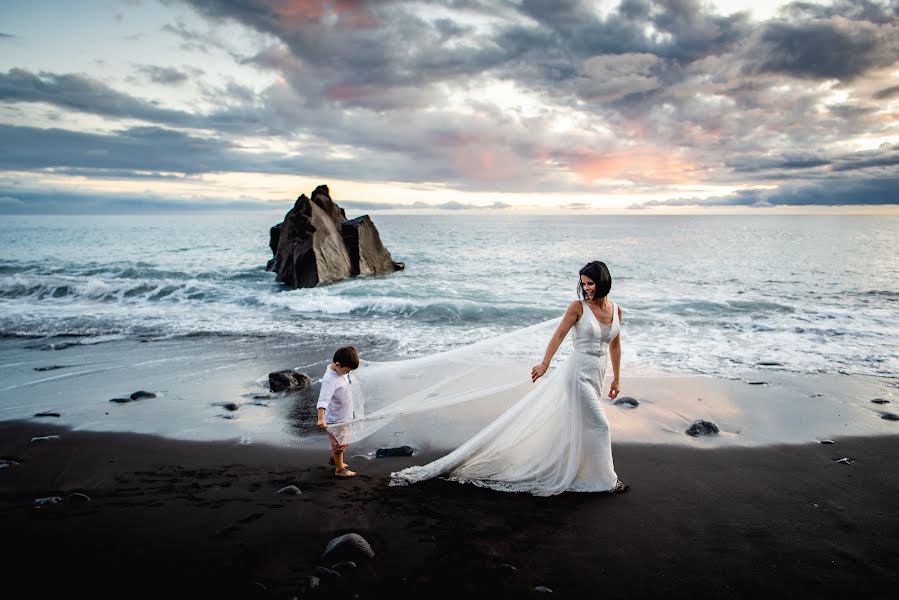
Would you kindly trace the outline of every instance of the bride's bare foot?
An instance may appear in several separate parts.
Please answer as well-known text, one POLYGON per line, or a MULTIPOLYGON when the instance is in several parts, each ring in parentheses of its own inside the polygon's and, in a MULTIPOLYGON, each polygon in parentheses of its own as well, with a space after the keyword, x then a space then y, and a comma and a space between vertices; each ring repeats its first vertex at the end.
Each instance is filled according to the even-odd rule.
POLYGON ((614 488, 609 492, 611 493, 618 494, 627 492, 631 487, 627 484, 626 484, 619 480, 616 484, 614 488))
POLYGON ((346 467, 342 469, 335 471, 335 476, 340 477, 348 478, 357 476, 357 473, 353 471, 346 467))

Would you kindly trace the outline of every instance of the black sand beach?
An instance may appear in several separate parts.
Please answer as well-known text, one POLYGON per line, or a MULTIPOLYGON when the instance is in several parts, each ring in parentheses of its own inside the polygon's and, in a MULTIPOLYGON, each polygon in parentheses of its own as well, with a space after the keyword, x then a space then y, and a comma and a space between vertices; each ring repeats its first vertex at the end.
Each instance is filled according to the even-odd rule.
POLYGON ((352 480, 334 480, 325 464, 324 439, 321 452, 226 442, 184 442, 143 435, 73 431, 42 422, 0 422, 0 456, 16 462, 0 471, 4 598, 53 598, 71 596, 101 598, 284 598, 314 596, 338 598, 390 598, 531 597, 537 585, 553 590, 553 597, 606 598, 685 596, 724 598, 795 597, 893 598, 899 578, 899 436, 837 438, 836 443, 704 450, 676 446, 617 444, 614 449, 617 471, 633 488, 627 495, 568 494, 550 498, 498 493, 440 480, 403 489, 387 487, 388 472, 428 459, 422 456, 350 462, 362 475, 352 480), (333 565, 320 557, 329 539, 354 531, 368 539, 376 555, 334 578, 315 567, 333 565), (34 507, 35 498, 62 496, 63 503, 34 507), (302 495, 278 495, 279 488, 296 483, 302 495), (75 503, 72 493, 89 495, 90 502, 75 503), (31 442, 32 437, 54 434, 60 438, 31 442), (309 576, 318 576, 319 586, 308 590, 309 576))

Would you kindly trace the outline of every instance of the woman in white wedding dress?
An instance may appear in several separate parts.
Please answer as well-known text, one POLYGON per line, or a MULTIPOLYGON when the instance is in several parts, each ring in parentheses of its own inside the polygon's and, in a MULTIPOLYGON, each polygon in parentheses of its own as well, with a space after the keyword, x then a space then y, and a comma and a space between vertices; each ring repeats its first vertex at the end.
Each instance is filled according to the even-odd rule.
POLYGON ((621 308, 608 299, 612 279, 604 262, 593 261, 580 270, 579 295, 583 299, 570 304, 549 342, 542 362, 531 369, 534 383, 546 373, 553 357, 569 331, 573 331, 573 351, 563 364, 489 425, 449 454, 426 465, 411 467, 391 474, 390 485, 406 485, 438 477, 502 491, 526 492, 539 496, 549 496, 567 491, 624 493, 630 487, 619 481, 613 465, 609 424, 602 407, 602 387, 610 356, 614 375, 607 396, 612 399, 618 396, 621 352, 620 331, 621 308))

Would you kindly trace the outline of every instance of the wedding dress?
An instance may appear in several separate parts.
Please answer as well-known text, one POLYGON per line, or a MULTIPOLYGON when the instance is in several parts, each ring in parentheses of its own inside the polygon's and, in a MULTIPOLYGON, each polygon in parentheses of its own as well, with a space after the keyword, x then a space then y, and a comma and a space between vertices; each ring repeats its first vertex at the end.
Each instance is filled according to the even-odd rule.
MULTIPOLYGON (((573 350, 561 365, 554 369, 490 424, 447 455, 428 464, 410 467, 391 474, 390 485, 401 486, 439 477, 501 491, 525 492, 538 496, 549 496, 567 491, 588 492, 611 491, 618 481, 613 465, 609 424, 602 407, 602 388, 608 360, 608 345, 620 332, 617 304, 613 304, 613 319, 610 325, 600 324, 588 305, 582 301, 583 314, 571 330, 573 350)), ((468 399, 465 394, 474 394, 482 402, 486 397, 484 391, 463 390, 443 397, 444 405, 468 399)), ((419 405, 440 387, 439 381, 409 405, 419 405)), ((493 388, 492 393, 508 392, 510 388, 500 383, 493 388)))

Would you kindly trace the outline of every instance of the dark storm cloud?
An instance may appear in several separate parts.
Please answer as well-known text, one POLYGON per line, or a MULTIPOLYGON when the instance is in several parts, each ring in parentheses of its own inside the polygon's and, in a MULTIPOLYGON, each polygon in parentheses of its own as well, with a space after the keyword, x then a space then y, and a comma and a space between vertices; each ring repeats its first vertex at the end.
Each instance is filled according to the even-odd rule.
POLYGON ((779 173, 788 177, 791 171, 816 170, 817 174, 806 173, 805 177, 829 177, 828 173, 858 171, 893 167, 899 165, 899 145, 884 144, 878 149, 838 155, 827 156, 820 154, 789 154, 767 157, 758 157, 751 155, 731 158, 726 163, 735 173, 779 173))
POLYGON ((800 78, 853 80, 873 68, 888 66, 896 62, 898 46, 895 27, 889 27, 887 31, 870 23, 833 19, 801 22, 775 22, 767 24, 761 32, 759 46, 754 50, 757 54, 757 63, 750 66, 762 72, 780 73, 800 78))
POLYGON ((187 126, 197 122, 193 115, 180 111, 162 109, 151 103, 117 91, 94 79, 78 74, 33 73, 23 69, 15 68, 5 73, 0 73, 0 101, 13 102, 43 102, 63 108, 111 117, 130 118, 187 126))
POLYGON ((773 190, 742 190, 732 195, 705 199, 691 198, 681 198, 669 200, 655 200, 640 204, 631 205, 632 210, 666 206, 686 206, 707 207, 730 206, 811 206, 815 205, 834 206, 881 205, 896 204, 899 200, 899 177, 889 177, 851 180, 842 178, 810 183, 788 184, 773 190))
POLYGON ((829 4, 825 5, 808 2, 795 2, 782 7, 781 12, 785 17, 796 18, 805 18, 826 19, 834 17, 840 17, 857 21, 865 21, 882 24, 892 22, 899 14, 899 2, 892 0, 888 2, 876 2, 869 0, 836 0, 829 4))
POLYGON ((153 194, 121 194, 92 192, 88 194, 66 191, 41 192, 0 189, 0 214, 82 214, 149 213, 163 211, 201 211, 246 210, 259 211, 268 208, 281 208, 277 204, 250 198, 227 200, 219 198, 176 198, 164 197, 153 194))

